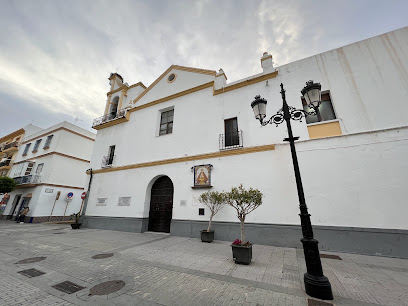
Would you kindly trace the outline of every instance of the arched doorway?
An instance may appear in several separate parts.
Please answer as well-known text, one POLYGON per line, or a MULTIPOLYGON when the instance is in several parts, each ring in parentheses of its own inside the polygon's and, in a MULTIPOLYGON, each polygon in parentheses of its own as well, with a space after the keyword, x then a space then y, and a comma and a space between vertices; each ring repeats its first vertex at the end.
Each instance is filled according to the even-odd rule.
POLYGON ((173 184, 169 177, 163 176, 156 180, 151 189, 150 210, 149 215, 149 219, 148 230, 156 232, 163 232, 170 233, 170 225, 172 217, 173 199, 173 193, 174 191, 173 184))

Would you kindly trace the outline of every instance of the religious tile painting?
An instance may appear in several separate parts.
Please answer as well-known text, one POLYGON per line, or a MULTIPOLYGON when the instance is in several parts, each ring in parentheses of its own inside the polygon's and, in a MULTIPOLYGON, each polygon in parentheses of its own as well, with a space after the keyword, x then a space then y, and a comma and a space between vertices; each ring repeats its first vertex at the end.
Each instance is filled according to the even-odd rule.
POLYGON ((204 165, 193 166, 194 172, 194 186, 196 187, 200 187, 211 186, 211 171, 212 165, 208 164, 204 165))

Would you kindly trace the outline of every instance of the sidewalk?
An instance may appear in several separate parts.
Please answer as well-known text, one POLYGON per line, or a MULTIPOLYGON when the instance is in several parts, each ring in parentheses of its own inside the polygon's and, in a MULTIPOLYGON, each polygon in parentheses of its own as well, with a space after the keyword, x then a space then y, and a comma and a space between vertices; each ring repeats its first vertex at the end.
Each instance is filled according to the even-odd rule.
MULTIPOLYGON (((3 289, 0 293, 0 305, 37 305, 59 304, 66 305, 86 305, 90 304, 123 305, 331 305, 319 304, 304 293, 303 278, 305 267, 302 250, 259 245, 253 245, 253 261, 250 266, 236 265, 232 259, 230 242, 218 241, 208 244, 196 239, 153 233, 130 233, 89 229, 73 230, 66 224, 18 224, 7 221, 0 221, 0 285, 3 289), (51 287, 63 281, 69 281, 83 289, 71 294, 65 293, 51 287), (111 294, 89 295, 92 287, 108 281, 112 282, 101 289, 102 294, 112 286, 123 286, 111 294), (17 272, 33 268, 46 274, 30 278, 17 272), (45 258, 37 262, 15 264, 20 260, 35 257, 45 258), (107 254, 106 258, 92 259, 92 255, 107 254), (27 288, 26 295, 20 296, 21 288, 27 288)), ((336 255, 340 258, 322 258, 324 272, 331 282, 335 299, 327 302, 337 305, 408 305, 408 260, 351 254, 322 252, 328 255, 336 255)))

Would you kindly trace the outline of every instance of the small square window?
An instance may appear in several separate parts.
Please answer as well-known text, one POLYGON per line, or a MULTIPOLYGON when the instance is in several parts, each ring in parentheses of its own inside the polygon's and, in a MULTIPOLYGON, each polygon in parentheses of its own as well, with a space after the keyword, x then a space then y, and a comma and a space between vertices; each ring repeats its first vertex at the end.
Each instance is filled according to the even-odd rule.
POLYGON ((204 208, 199 208, 199 215, 204 215, 204 208))

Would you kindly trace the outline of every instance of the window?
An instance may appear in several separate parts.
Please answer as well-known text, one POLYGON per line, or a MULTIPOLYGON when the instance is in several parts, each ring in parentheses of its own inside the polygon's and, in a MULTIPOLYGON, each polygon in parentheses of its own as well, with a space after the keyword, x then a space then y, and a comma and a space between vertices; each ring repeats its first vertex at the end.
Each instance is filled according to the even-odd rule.
POLYGON ((167 80, 168 80, 169 83, 175 82, 173 81, 176 79, 176 75, 173 73, 169 75, 167 80))
POLYGON ((29 162, 26 169, 25 174, 26 175, 30 175, 33 168, 35 164, 36 163, 30 162, 29 162))
POLYGON ((13 169, 14 172, 13 177, 17 177, 21 175, 23 168, 24 164, 22 163, 20 164, 18 164, 13 167, 14 171, 13 169))
POLYGON ((35 171, 36 174, 40 174, 43 168, 44 164, 45 163, 41 163, 40 165, 39 163, 36 169, 36 173, 35 171))
POLYGON ((51 140, 52 142, 53 135, 49 135, 46 140, 45 144, 43 148, 46 149, 48 149, 50 146, 51 140))
POLYGON ((39 146, 42 140, 43 139, 38 139, 35 143, 34 147, 32 152, 34 153, 38 151, 39 146))
MULTIPOLYGON (((333 107, 331 101, 329 92, 322 92, 321 97, 321 103, 319 107, 316 111, 316 116, 307 116, 306 119, 306 123, 308 124, 325 121, 332 120, 336 119, 336 118, 333 107)), ((306 105, 306 101, 302 98, 303 109, 308 112, 313 111, 306 105)))
POLYGON ((115 149, 115 145, 113 145, 109 147, 109 151, 108 156, 107 165, 112 165, 114 157, 115 149))
POLYGON ((171 134, 172 133, 173 123, 173 119, 174 109, 171 110, 162 112, 161 115, 160 128, 159 135, 171 134))
POLYGON ((232 118, 230 119, 224 120, 225 134, 225 147, 235 146, 239 145, 239 135, 238 131, 237 118, 232 118))
POLYGON ((23 156, 27 155, 29 149, 31 145, 31 143, 30 143, 28 144, 27 144, 24 150, 23 155, 23 156))

